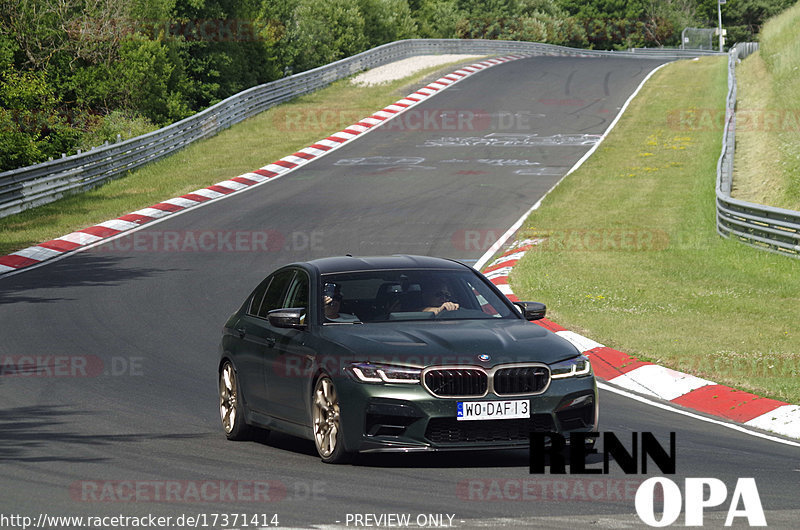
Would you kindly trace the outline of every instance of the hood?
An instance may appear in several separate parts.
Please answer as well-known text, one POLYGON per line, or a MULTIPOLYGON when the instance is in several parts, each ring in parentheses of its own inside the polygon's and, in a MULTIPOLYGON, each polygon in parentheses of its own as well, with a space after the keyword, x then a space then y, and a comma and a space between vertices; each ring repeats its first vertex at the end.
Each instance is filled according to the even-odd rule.
POLYGON ((321 333, 322 338, 336 343, 350 350, 356 360, 387 363, 421 368, 431 365, 474 365, 489 368, 499 364, 523 362, 542 362, 548 364, 576 356, 580 353, 571 343, 542 327, 523 320, 509 319, 484 319, 478 320, 391 322, 347 325, 323 326, 321 333), (489 355, 489 361, 480 361, 478 355, 489 355))

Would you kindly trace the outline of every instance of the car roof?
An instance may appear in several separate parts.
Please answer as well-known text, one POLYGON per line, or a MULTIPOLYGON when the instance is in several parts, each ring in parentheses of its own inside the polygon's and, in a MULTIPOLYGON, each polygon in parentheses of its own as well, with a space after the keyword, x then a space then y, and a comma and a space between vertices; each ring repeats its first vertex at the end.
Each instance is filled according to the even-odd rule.
POLYGON ((387 256, 358 257, 348 256, 331 257, 312 260, 306 263, 317 269, 320 274, 357 271, 374 270, 419 269, 439 269, 462 270, 469 267, 456 261, 448 259, 426 256, 402 255, 387 256))

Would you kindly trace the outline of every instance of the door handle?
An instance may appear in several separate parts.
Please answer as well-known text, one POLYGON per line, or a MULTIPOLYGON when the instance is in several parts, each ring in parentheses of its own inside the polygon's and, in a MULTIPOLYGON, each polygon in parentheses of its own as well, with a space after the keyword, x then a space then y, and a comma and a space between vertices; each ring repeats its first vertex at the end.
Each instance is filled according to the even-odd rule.
POLYGON ((236 328, 236 332, 237 331, 240 338, 244 338, 246 334, 246 329, 244 328, 236 328))

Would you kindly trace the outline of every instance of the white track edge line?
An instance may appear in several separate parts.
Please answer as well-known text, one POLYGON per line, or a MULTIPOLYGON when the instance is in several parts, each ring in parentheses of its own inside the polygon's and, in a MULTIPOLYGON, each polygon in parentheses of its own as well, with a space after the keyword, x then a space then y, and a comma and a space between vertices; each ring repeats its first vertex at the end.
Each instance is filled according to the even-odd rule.
MULTIPOLYGON (((643 80, 623 105, 615 118, 603 134, 598 142, 593 145, 575 165, 522 216, 512 226, 507 232, 486 251, 473 266, 476 270, 480 270, 507 242, 524 222, 531 213, 540 207, 543 200, 570 174, 579 168, 594 152, 611 131, 621 118, 625 111, 647 81, 659 70, 674 61, 670 61, 654 68, 643 80)), ((623 391, 606 383, 598 382, 598 387, 608 390, 657 407, 666 409, 698 419, 717 424, 754 436, 789 445, 800 447, 800 443, 790 441, 762 433, 740 425, 717 420, 662 404, 629 392, 623 391)))
POLYGON ((531 213, 540 207, 543 200, 569 175, 576 170, 592 155, 618 122, 632 101, 647 81, 659 70, 670 63, 668 62, 658 66, 648 73, 635 90, 627 99, 614 119, 598 141, 580 158, 564 176, 560 179, 521 217, 501 236, 473 266, 475 269, 480 270, 492 256, 498 252, 508 241, 520 227, 531 213))
POLYGON ((675 404, 669 404, 655 401, 626 390, 621 389, 602 381, 597 381, 598 388, 609 391, 640 402, 665 410, 724 427, 767 440, 795 447, 800 447, 800 442, 785 439, 748 428, 740 424, 717 419, 706 416, 680 408, 675 404))

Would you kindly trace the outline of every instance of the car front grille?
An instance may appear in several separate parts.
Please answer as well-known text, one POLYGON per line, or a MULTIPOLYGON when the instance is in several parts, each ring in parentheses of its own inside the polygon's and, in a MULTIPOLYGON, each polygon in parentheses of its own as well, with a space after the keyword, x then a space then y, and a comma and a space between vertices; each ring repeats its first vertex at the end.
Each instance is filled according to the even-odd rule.
POLYGON ((486 372, 478 368, 450 368, 446 369, 434 369, 426 372, 424 378, 425 387, 434 395, 440 397, 456 397, 481 396, 485 395, 488 389, 488 376, 486 372))
POLYGON ((549 382, 549 370, 543 367, 537 366, 520 366, 522 367, 505 368, 501 368, 495 371, 493 378, 494 392, 499 396, 509 395, 532 394, 538 393, 544 390, 547 386, 549 382))
POLYGON ((436 444, 447 444, 485 442, 521 442, 529 440, 530 432, 548 432, 555 431, 555 426, 551 414, 534 414, 531 418, 521 419, 505 419, 489 421, 459 421, 454 418, 434 418, 429 421, 425 435, 428 440, 436 444))
POLYGON ((485 369, 478 366, 443 366, 427 368, 423 372, 422 382, 424 387, 432 394, 437 397, 452 398, 456 397, 461 398, 482 397, 493 391, 497 396, 513 396, 534 395, 546 391, 550 383, 550 370, 546 365, 538 363, 500 365, 490 369, 485 369))

